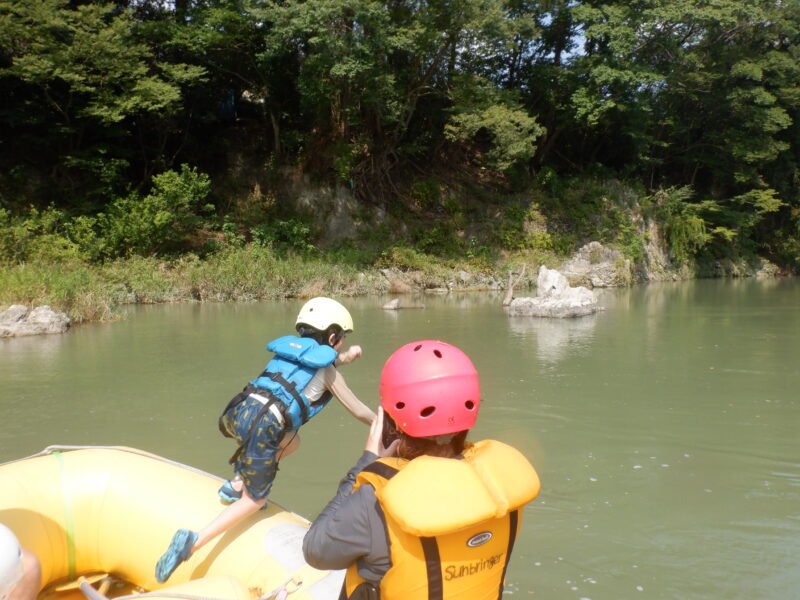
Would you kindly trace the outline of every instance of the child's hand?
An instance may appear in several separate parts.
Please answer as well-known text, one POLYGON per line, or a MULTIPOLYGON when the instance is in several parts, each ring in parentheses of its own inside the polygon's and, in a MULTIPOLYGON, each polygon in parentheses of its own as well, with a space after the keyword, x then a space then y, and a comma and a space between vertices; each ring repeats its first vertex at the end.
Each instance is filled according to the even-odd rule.
POLYGON ((355 345, 349 347, 347 351, 339 354, 338 359, 341 364, 346 364, 351 362, 359 358, 362 354, 362 350, 359 345, 355 345))

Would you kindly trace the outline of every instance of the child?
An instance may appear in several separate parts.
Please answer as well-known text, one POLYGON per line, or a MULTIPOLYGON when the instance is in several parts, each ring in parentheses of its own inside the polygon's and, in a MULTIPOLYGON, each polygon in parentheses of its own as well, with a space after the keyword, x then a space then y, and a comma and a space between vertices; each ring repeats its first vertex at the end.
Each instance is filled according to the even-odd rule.
POLYGON ((301 444, 297 429, 325 407, 334 395, 353 416, 367 424, 371 424, 376 414, 356 398, 334 366, 349 363, 361 356, 361 346, 352 346, 345 352, 341 352, 345 336, 353 330, 352 316, 342 304, 329 298, 318 297, 310 300, 301 308, 296 321, 297 336, 284 336, 269 343, 266 348, 276 354, 262 373, 231 400, 219 420, 220 432, 236 441, 237 449, 231 460, 236 476, 221 487, 218 493, 229 505, 206 527, 196 532, 181 528, 175 533, 169 547, 156 564, 156 579, 163 584, 180 564, 185 561, 198 549, 251 514, 264 507, 281 458, 294 452, 301 444))

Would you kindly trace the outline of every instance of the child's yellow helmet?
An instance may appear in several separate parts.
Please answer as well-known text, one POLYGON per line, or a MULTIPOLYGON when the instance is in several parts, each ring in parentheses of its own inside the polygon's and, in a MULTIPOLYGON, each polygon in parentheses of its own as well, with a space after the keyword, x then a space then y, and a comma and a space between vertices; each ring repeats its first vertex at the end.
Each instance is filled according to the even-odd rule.
POLYGON ((324 297, 317 297, 310 300, 304 304, 299 313, 296 320, 296 325, 303 324, 310 326, 318 330, 323 331, 327 330, 331 325, 338 325, 346 333, 353 332, 353 323, 352 318, 348 310, 340 303, 330 298, 324 297))

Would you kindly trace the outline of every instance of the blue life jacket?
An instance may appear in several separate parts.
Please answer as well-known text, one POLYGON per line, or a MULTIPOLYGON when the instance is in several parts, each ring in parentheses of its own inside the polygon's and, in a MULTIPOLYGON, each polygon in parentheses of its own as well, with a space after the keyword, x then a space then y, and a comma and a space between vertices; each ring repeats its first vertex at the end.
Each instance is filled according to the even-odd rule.
POLYGON ((333 396, 327 389, 321 398, 311 403, 303 391, 320 368, 326 367, 334 362, 338 356, 338 352, 330 346, 320 344, 312 339, 288 335, 271 341, 266 348, 276 356, 269 361, 261 375, 249 383, 270 392, 286 406, 285 414, 288 418, 287 429, 297 429, 324 408, 333 396))

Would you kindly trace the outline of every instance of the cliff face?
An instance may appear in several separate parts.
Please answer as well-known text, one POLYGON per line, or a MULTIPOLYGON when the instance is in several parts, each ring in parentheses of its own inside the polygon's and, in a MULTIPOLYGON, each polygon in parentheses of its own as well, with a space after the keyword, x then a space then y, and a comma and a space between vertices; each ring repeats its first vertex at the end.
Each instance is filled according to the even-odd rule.
MULTIPOLYGON (((271 171, 239 154, 230 158, 231 184, 223 193, 244 213, 269 218, 278 215, 299 219, 310 226, 314 244, 321 249, 337 247, 344 242, 359 245, 370 243, 386 248, 394 244, 410 247, 429 254, 440 254, 441 247, 434 243, 432 249, 420 246, 420 231, 443 231, 452 238, 451 250, 484 248, 499 256, 534 267, 543 262, 565 274, 570 284, 590 287, 616 287, 655 281, 672 281, 703 277, 779 275, 779 269, 767 261, 753 260, 676 263, 672 258, 661 226, 641 208, 647 202, 631 187, 617 180, 598 184, 605 192, 599 207, 582 222, 575 207, 591 199, 574 200, 570 210, 538 188, 513 193, 466 182, 454 183, 425 179, 427 195, 422 198, 415 196, 415 183, 408 184, 409 196, 396 198, 387 204, 359 201, 345 183, 333 186, 321 184, 298 170, 284 168, 271 171), (572 250, 576 241, 581 244, 566 260, 558 259, 572 250), (627 249, 620 244, 627 239, 627 249)), ((505 267, 496 266, 498 271, 493 274, 460 272, 450 281, 440 281, 440 276, 414 274, 414 269, 403 269, 404 273, 385 274, 390 289, 496 289, 505 287, 505 267)), ((520 285, 536 287, 530 275, 520 285)))

